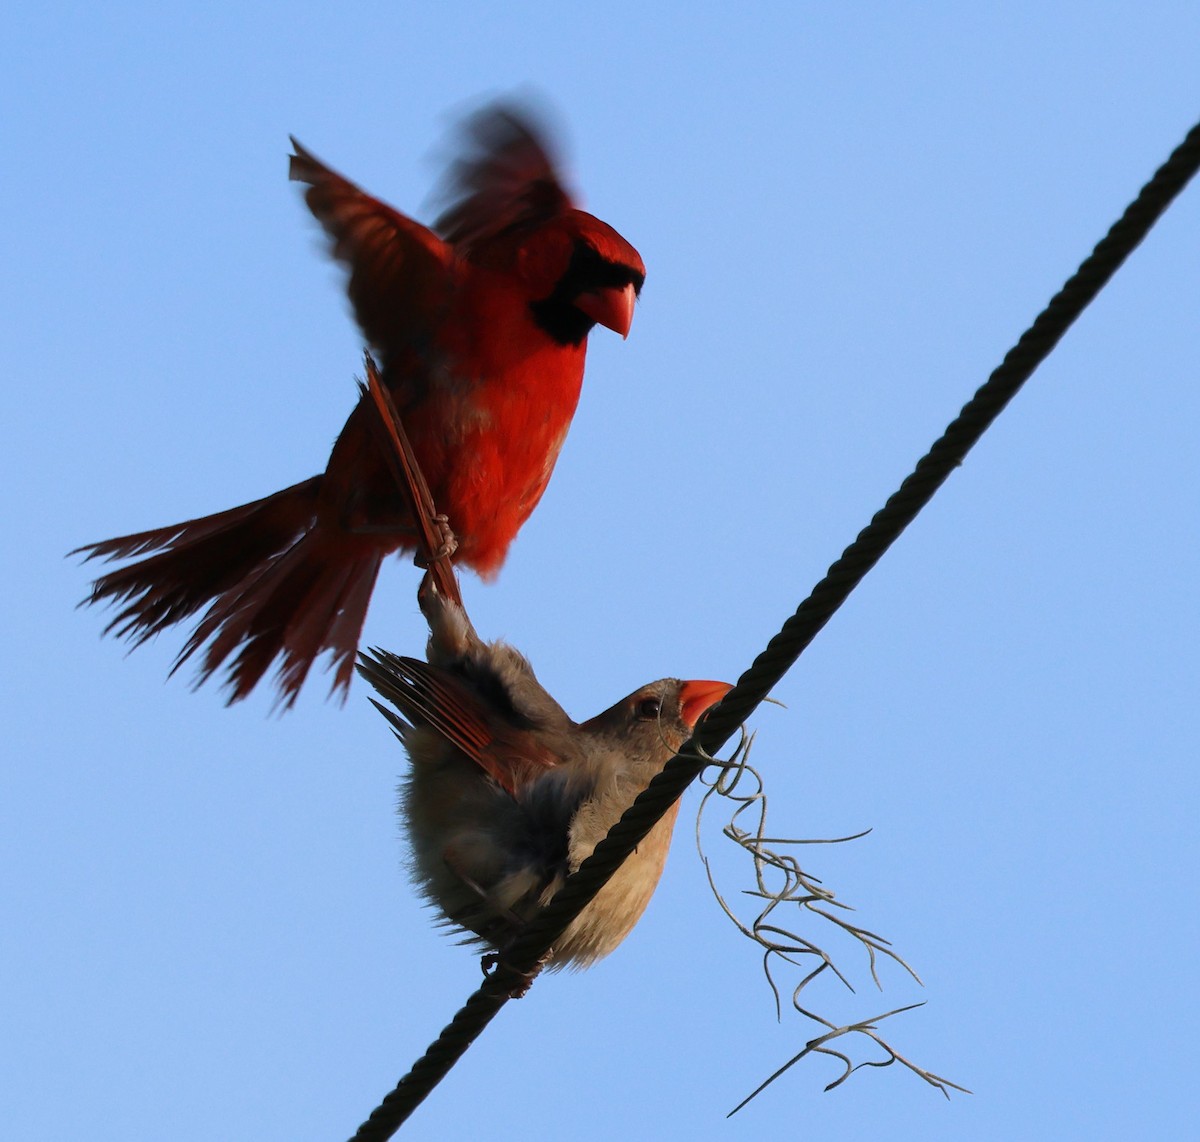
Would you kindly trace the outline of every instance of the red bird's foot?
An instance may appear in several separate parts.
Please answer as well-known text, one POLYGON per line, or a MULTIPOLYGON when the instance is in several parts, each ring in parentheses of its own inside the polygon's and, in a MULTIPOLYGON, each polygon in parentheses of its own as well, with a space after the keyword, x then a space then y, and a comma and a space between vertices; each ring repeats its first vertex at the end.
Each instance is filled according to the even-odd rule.
POLYGON ((513 999, 523 998, 528 992, 533 982, 554 954, 552 948, 544 954, 529 972, 519 972, 504 963, 501 954, 491 953, 481 956, 481 966, 485 978, 490 978, 502 967, 512 973, 518 981, 509 992, 509 997, 513 999))
POLYGON ((421 569, 428 569, 433 563, 452 557, 458 549, 458 541, 449 524, 448 516, 442 514, 438 514, 429 518, 438 539, 438 546, 431 556, 423 551, 418 551, 414 556, 414 564, 421 569))

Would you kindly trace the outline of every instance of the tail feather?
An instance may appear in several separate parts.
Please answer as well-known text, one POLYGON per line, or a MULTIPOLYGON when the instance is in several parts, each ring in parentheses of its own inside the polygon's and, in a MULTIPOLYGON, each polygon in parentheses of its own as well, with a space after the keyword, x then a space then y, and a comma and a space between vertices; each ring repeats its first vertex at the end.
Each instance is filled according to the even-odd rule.
POLYGON ((343 693, 347 692, 355 672, 357 649, 361 638, 368 606, 381 560, 378 556, 367 574, 367 568, 350 584, 344 596, 342 608, 331 626, 326 640, 327 645, 334 646, 335 686, 340 687, 343 693))
POLYGON ((213 515, 80 547, 69 554, 85 554, 85 561, 100 558, 109 561, 158 552, 143 560, 96 578, 84 605, 107 601, 124 605, 104 629, 137 645, 191 615, 253 575, 255 570, 291 545, 314 525, 320 476, 272 495, 213 515))
POLYGON ((377 548, 351 554, 331 551, 313 534, 265 567, 253 580, 215 600, 179 655, 174 670, 208 643, 197 677, 198 686, 233 655, 227 670, 226 683, 231 704, 249 694, 278 658, 278 699, 285 710, 293 705, 315 659, 325 650, 331 651, 335 674, 332 690, 346 695, 352 675, 354 657, 383 553, 377 548))
POLYGON ((105 629, 138 645, 164 629, 208 607, 175 660, 172 673, 202 650, 196 685, 200 685, 228 662, 225 681, 231 703, 246 697, 278 658, 279 701, 285 709, 293 705, 315 659, 328 649, 336 671, 332 690, 347 692, 367 609, 385 547, 326 535, 316 523, 320 476, 266 498, 212 516, 85 546, 78 553, 109 560, 155 553, 97 579, 85 604, 108 600, 121 608, 105 629))

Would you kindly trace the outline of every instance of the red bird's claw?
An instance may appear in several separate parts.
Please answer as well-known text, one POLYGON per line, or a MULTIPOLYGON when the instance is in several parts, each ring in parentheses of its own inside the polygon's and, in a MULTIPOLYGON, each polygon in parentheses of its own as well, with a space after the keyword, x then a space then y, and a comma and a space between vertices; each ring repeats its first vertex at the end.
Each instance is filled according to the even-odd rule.
POLYGON ((454 555, 458 548, 458 542, 449 524, 447 515, 437 515, 430 518, 437 535, 439 543, 431 558, 427 552, 419 550, 414 555, 413 561, 416 566, 426 570, 433 564, 454 555))
POLYGON ((451 558, 458 549, 458 541, 449 523, 448 517, 444 514, 437 514, 431 518, 439 534, 440 542, 438 549, 434 556, 434 561, 451 558))

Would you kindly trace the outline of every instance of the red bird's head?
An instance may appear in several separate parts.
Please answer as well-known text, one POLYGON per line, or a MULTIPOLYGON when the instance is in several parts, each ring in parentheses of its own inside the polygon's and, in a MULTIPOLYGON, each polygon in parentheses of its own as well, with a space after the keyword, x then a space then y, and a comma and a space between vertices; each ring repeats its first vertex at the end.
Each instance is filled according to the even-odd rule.
POLYGON ((529 307, 538 326, 559 344, 579 344, 597 323, 627 338, 636 302, 646 275, 640 254, 609 225, 580 210, 572 210, 527 235, 517 251, 517 270, 533 297, 529 307))
POLYGON ((453 167, 444 193, 452 202, 436 222, 436 229, 468 262, 517 277, 530 300, 529 305, 535 323, 557 343, 578 346, 597 323, 627 337, 635 303, 645 278, 645 266, 636 249, 608 224, 575 207, 558 174, 547 131, 530 108, 492 106, 466 123, 467 153, 453 167))

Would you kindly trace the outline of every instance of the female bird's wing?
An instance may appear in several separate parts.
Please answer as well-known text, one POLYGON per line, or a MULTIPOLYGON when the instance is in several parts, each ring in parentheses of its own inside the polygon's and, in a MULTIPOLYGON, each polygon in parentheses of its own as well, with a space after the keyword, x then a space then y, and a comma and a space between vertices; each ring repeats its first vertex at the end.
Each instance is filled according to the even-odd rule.
MULTIPOLYGON (((492 710, 484 697, 451 671, 419 660, 373 648, 370 654, 360 654, 359 671, 381 695, 394 705, 412 725, 430 728, 469 758, 511 795, 516 797, 521 787, 561 763, 559 757, 528 729, 508 723, 500 710, 492 710)), ((403 739, 405 727, 390 710, 374 702, 403 739)))

